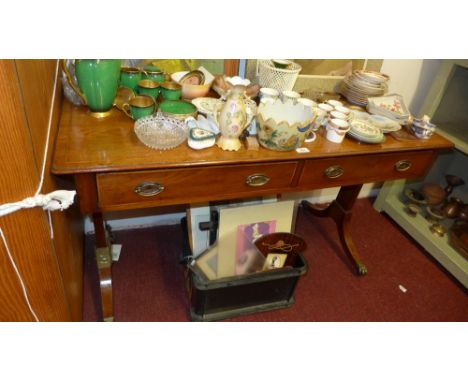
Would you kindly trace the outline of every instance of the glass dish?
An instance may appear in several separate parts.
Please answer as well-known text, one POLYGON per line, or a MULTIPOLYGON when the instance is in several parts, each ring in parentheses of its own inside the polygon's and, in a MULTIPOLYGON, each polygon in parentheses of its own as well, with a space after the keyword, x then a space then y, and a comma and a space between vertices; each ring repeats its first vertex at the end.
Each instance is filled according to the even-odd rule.
POLYGON ((174 148, 183 143, 187 138, 187 131, 185 123, 176 119, 164 116, 159 113, 157 114, 141 118, 135 122, 134 129, 136 135, 142 143, 151 148, 161 150, 166 150, 174 148))

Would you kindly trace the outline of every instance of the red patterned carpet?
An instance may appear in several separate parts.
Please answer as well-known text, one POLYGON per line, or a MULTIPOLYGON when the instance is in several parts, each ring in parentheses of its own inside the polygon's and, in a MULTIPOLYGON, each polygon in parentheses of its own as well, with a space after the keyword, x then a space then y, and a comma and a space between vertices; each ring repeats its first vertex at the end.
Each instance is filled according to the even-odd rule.
MULTIPOLYGON (((304 254, 310 270, 299 280, 295 294, 296 303, 289 308, 232 318, 227 321, 413 321, 468 321, 468 294, 465 288, 443 269, 440 265, 389 218, 373 209, 371 199, 361 199, 355 204, 352 233, 358 251, 369 272, 364 278, 355 276, 341 247, 335 225, 331 219, 319 219, 303 211, 299 212, 296 225, 296 233, 307 239, 308 247, 304 254), (406 288, 406 294, 400 290, 399 284, 406 288)), ((182 232, 180 226, 175 225, 115 232, 116 243, 123 244, 120 260, 113 266, 115 321, 188 321, 189 301, 186 294, 183 267, 178 261, 180 257, 182 232)), ((96 267, 93 258, 93 237, 89 236, 86 241, 84 300, 84 321, 95 321, 101 319, 98 308, 99 294, 96 267)))

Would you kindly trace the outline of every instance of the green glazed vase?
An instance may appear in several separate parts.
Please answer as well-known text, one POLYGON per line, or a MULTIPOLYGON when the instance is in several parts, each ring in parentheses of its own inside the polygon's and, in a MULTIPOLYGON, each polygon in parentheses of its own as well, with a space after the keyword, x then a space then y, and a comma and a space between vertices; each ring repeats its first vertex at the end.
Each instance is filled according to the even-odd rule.
POLYGON ((80 90, 81 94, 92 113, 94 113, 98 116, 104 116, 113 106, 119 85, 120 79, 120 70, 121 60, 115 59, 84 59, 75 61, 75 72, 80 90))

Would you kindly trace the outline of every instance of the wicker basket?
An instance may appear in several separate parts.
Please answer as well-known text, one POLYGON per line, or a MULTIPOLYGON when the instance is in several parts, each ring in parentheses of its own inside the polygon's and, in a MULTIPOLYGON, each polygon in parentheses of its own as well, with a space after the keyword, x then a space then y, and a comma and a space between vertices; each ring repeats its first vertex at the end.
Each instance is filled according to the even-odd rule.
POLYGON ((285 69, 281 69, 274 66, 272 60, 259 60, 259 82, 260 86, 265 87, 276 89, 280 92, 293 89, 294 85, 299 74, 302 68, 299 64, 292 62, 289 68, 285 69))

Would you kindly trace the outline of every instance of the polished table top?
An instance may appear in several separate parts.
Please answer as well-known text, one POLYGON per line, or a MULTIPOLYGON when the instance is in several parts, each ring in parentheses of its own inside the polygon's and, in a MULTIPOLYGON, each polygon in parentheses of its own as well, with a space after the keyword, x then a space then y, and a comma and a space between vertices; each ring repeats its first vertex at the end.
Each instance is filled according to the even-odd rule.
POLYGON ((436 133, 428 140, 399 141, 387 134, 385 142, 378 144, 370 144, 360 143, 348 137, 340 144, 327 141, 321 131, 314 142, 303 144, 311 151, 302 155, 294 151, 283 152, 268 150, 261 147, 256 151, 243 148, 236 152, 223 151, 216 146, 199 151, 191 149, 185 144, 167 151, 160 151, 149 148, 139 141, 133 130, 133 121, 118 109, 113 109, 110 116, 101 120, 92 117, 84 106, 75 106, 64 100, 60 124, 56 144, 52 170, 56 174, 68 174, 151 169, 240 163, 255 163, 329 157, 335 157, 392 152, 452 148, 454 144, 436 133))

